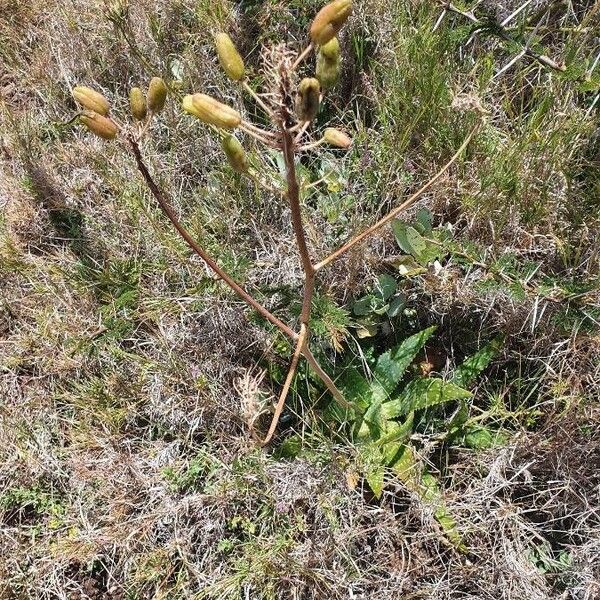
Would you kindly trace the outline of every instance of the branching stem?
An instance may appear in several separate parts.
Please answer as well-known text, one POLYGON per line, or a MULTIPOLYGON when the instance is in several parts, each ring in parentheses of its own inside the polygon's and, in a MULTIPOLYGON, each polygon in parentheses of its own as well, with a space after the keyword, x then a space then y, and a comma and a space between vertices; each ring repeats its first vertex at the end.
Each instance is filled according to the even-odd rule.
POLYGON ((426 191, 432 187, 461 155, 467 147, 479 127, 479 122, 471 131, 457 151, 448 162, 443 166, 441 170, 417 191, 399 206, 394 209, 372 226, 352 239, 321 261, 315 265, 316 270, 318 271, 337 259, 346 252, 375 233, 405 210, 424 194, 426 191))
POLYGON ((133 137, 129 137, 128 141, 133 153, 137 167, 161 209, 181 236, 195 253, 202 258, 213 271, 219 277, 249 305, 286 335, 296 341, 299 336, 288 326, 264 307, 247 292, 221 268, 216 262, 192 237, 180 222, 166 197, 155 182, 152 177, 144 161, 138 144, 133 137))

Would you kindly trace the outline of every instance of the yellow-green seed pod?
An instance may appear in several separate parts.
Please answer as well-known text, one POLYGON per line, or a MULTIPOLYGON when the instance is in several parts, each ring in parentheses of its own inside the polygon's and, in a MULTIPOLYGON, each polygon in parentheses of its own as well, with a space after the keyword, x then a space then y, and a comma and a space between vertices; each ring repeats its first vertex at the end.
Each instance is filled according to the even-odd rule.
POLYGON ((186 95, 183 100, 183 107, 185 111, 206 123, 211 124, 224 129, 233 129, 239 126, 241 122, 241 116, 239 112, 209 96, 204 94, 186 95))
POLYGON ((136 120, 141 121, 145 119, 147 115, 147 109, 146 100, 143 91, 139 87, 135 87, 130 90, 129 100, 130 102, 130 108, 132 115, 136 120))
POLYGON ((319 81, 315 78, 304 78, 300 83, 298 90, 298 94, 296 104, 296 109, 297 115, 300 121, 312 121, 316 116, 319 110, 321 89, 319 81))
POLYGON ((147 100, 147 106, 149 111, 154 114, 159 113, 164 107, 168 92, 167 87, 163 79, 158 77, 155 77, 151 79, 148 89, 147 100))
POLYGON ((317 59, 316 76, 324 90, 330 90, 338 82, 340 74, 340 66, 339 62, 331 62, 323 59, 319 56, 317 59))
POLYGON ((98 114, 105 116, 108 114, 110 108, 108 100, 103 95, 88 87, 84 86, 76 86, 72 91, 72 95, 75 100, 85 108, 98 114))
POLYGON ((244 149, 238 139, 232 135, 227 135, 222 142, 222 146, 225 153, 231 166, 236 172, 243 173, 247 173, 249 169, 249 165, 245 150, 244 149))
POLYGON ((341 148, 346 149, 350 148, 352 144, 352 139, 348 135, 341 131, 337 129, 333 128, 326 128, 323 137, 326 142, 331 145, 337 147, 341 148))
POLYGON ((340 61, 341 51, 339 40, 335 36, 329 41, 323 45, 319 49, 319 55, 330 61, 340 61))
POLYGON ((79 118, 80 122, 86 126, 91 131, 100 137, 104 139, 110 140, 115 138, 118 132, 118 127, 110 118, 92 111, 85 111, 79 118))
POLYGON ((221 66, 229 78, 234 81, 239 81, 243 79, 245 72, 245 67, 244 62, 229 35, 225 33, 218 33, 215 37, 215 45, 221 66))
POLYGON ((310 29, 310 36, 313 42, 320 46, 327 44, 332 38, 336 36, 352 12, 352 0, 334 0, 321 9, 314 19, 310 29))

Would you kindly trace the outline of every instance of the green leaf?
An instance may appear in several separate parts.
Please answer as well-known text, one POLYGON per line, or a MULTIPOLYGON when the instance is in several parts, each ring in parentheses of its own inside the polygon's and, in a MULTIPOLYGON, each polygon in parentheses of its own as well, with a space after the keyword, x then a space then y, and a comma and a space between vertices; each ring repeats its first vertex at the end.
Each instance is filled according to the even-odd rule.
POLYGON ((419 233, 425 236, 430 236, 432 232, 432 220, 433 216, 430 210, 424 207, 422 207, 417 210, 416 217, 416 224, 415 228, 417 229, 419 233))
POLYGON ((389 306, 387 313, 389 318, 393 318, 398 316, 406 305, 406 300, 404 296, 398 296, 393 299, 389 306))
POLYGON ((373 465, 366 474, 366 478, 368 483, 370 487, 377 499, 381 497, 384 487, 385 468, 383 464, 378 465, 373 465))
POLYGON ((372 389, 371 384, 356 368, 350 367, 345 369, 342 377, 339 382, 342 391, 349 402, 357 404, 365 408, 371 404, 372 400, 372 389))
POLYGON ((374 378, 373 386, 374 390, 373 397, 376 399, 385 399, 393 392, 403 376, 407 368, 435 331, 437 327, 433 326, 411 336, 405 340, 399 345, 380 356, 377 361, 373 374, 374 378))
POLYGON ((377 283, 375 287, 374 293, 385 302, 396 292, 397 287, 397 283, 395 278, 389 275, 385 274, 379 277, 377 283))
POLYGON ((506 441, 506 436, 500 432, 480 425, 473 425, 467 428, 464 438, 464 445, 468 448, 476 450, 484 450, 489 449, 505 441, 506 441))
POLYGON ((419 492, 419 485, 421 473, 421 466, 416 456, 414 449, 410 445, 406 445, 403 450, 396 458, 390 466, 395 474, 401 479, 408 489, 415 492, 419 492))
POLYGON ((475 354, 468 358, 455 370, 451 382, 459 386, 464 387, 472 385, 480 373, 484 371, 493 359, 498 353, 504 341, 504 337, 501 336, 494 339, 475 354))
POLYGON ((413 256, 418 259, 427 249, 427 243, 416 229, 398 220, 394 220, 392 223, 392 228, 399 246, 404 252, 413 256))
POLYGON ((391 465, 394 464, 399 452, 409 439, 413 429, 414 413, 410 413, 406 420, 402 423, 395 421, 388 421, 385 434, 376 441, 377 445, 381 447, 384 455, 385 464, 391 465))
POLYGON ((378 305, 377 300, 374 296, 368 295, 361 298, 354 303, 353 307, 353 311, 356 316, 365 316, 372 312, 373 308, 378 305))
POLYGON ((411 255, 422 265, 427 265, 438 257, 440 253, 440 248, 435 244, 433 244, 424 238, 415 228, 397 220, 392 222, 392 227, 397 241, 401 249, 405 252, 411 255))
POLYGON ((362 464, 362 469, 368 484, 376 497, 380 498, 384 488, 385 470, 385 465, 383 464, 381 452, 375 444, 371 443, 363 443, 358 448, 362 464))
POLYGON ((449 511, 444 501, 438 480, 432 475, 426 471, 422 475, 421 479, 423 491, 422 494, 423 500, 435 507, 434 515, 441 527, 447 539, 461 552, 466 552, 467 549, 463 542, 462 537, 458 531, 456 525, 456 521, 449 511))
POLYGON ((437 378, 422 378, 410 381, 399 396, 389 402, 384 403, 382 410, 387 418, 392 418, 409 412, 423 409, 448 402, 472 397, 472 393, 450 382, 446 382, 437 378))

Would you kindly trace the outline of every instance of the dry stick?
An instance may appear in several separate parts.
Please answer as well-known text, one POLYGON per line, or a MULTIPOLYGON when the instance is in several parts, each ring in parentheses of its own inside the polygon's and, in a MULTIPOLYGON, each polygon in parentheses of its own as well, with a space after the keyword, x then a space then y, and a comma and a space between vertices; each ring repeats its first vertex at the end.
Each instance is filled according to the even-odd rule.
POLYGON ((161 209, 181 236, 195 253, 199 255, 218 276, 234 291, 260 314, 274 325, 290 338, 297 340, 299 336, 288 326, 270 312, 249 294, 234 280, 225 272, 218 265, 192 237, 179 221, 167 199, 154 181, 148 169, 143 160, 138 144, 133 138, 129 136, 128 140, 136 161, 137 166, 151 192, 157 201, 161 209))
POLYGON ((399 206, 390 212, 378 222, 348 242, 314 266, 317 271, 328 265, 350 249, 374 233, 393 219, 412 204, 430 188, 450 167, 459 157, 464 151, 479 128, 479 122, 469 134, 457 151, 449 161, 437 174, 399 206))
POLYGON ((293 72, 300 64, 310 53, 313 49, 313 43, 310 43, 307 47, 297 58, 293 64, 291 68, 293 72))
POLYGON ((296 347, 286 379, 277 404, 275 410, 267 436, 259 443, 263 446, 270 442, 275 432, 289 392, 292 383, 296 372, 299 361, 304 349, 307 333, 307 326, 302 324, 298 338, 296 342, 296 347))
POLYGON ((309 363, 329 390, 335 400, 348 409, 352 408, 331 379, 321 368, 308 347, 310 332, 309 324, 315 285, 316 270, 311 261, 302 220, 300 201, 300 191, 295 169, 295 147, 293 135, 283 122, 281 128, 283 144, 283 152, 286 169, 287 195, 291 211, 293 228, 305 278, 302 309, 300 317, 301 331, 291 365, 265 440, 261 441, 263 446, 271 440, 277 426, 294 376, 296 371, 300 355, 304 355, 309 363))
POLYGON ((271 119, 276 120, 276 116, 273 112, 260 97, 249 85, 246 80, 242 80, 242 86, 254 99, 259 105, 271 118, 271 119))

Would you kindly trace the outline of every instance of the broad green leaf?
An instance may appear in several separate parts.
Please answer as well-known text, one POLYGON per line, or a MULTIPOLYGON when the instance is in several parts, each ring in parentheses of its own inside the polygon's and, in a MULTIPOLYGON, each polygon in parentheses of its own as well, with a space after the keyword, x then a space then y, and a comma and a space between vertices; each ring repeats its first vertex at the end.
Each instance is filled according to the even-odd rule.
POLYGON ((504 341, 503 335, 494 339, 475 354, 468 358, 455 370, 451 382, 459 386, 464 387, 472 385, 477 377, 485 370, 492 360, 498 353, 504 341))
POLYGON ((425 236, 430 236, 432 232, 432 222, 433 216, 430 210, 424 207, 422 207, 417 210, 416 217, 416 224, 415 228, 419 231, 419 233, 425 236))
POLYGON ((392 318, 397 317, 405 306, 406 304, 406 300, 404 296, 398 296, 394 298, 390 304, 387 312, 389 317, 392 318))
POLYGON ((468 448, 479 450, 486 450, 506 441, 506 436, 502 433, 480 425, 472 425, 466 429, 464 440, 464 445, 468 448))
POLYGON ((368 483, 370 487, 377 499, 381 497, 384 488, 385 468, 383 464, 373 465, 366 474, 366 478, 368 483))
POLYGON ((397 241, 401 249, 405 252, 411 255, 422 265, 427 265, 438 257, 440 253, 440 247, 427 240, 413 227, 397 220, 392 222, 392 227, 397 241))
POLYGON ((390 466, 395 474, 401 479, 408 489, 415 492, 419 492, 420 486, 420 480, 422 467, 416 456, 414 449, 410 445, 406 445, 401 453, 397 457, 395 461, 390 466))
POLYGON ((372 311, 374 307, 378 306, 377 301, 375 297, 371 295, 368 295, 361 298, 354 303, 353 308, 353 313, 357 316, 363 316, 367 315, 372 311))
POLYGON ((446 382, 437 378, 422 378, 410 381, 398 397, 384 404, 382 409, 387 418, 392 418, 415 411, 456 400, 464 399, 472 397, 472 393, 450 382, 446 382))
POLYGON ((342 377, 339 382, 342 391, 349 402, 356 403, 366 409, 372 402, 372 390, 370 382, 356 369, 348 366, 345 370, 342 377))
POLYGON ((416 229, 398 220, 394 220, 392 223, 392 228, 399 246, 404 252, 413 256, 419 260, 419 258, 427 249, 427 243, 416 229))
POLYGON ((395 421, 387 421, 386 434, 377 440, 377 444, 382 448, 385 464, 389 465, 393 464, 400 451, 409 439, 413 429, 413 423, 414 413, 411 413, 406 420, 402 423, 395 421))
POLYGON ((359 445, 358 449, 362 463, 362 468, 368 484, 376 497, 380 498, 384 488, 385 468, 379 448, 373 443, 368 442, 359 445))
POLYGON ((387 398, 394 390, 403 376, 407 368, 435 331, 437 327, 433 326, 411 336, 405 340, 399 345, 380 356, 377 361, 373 374, 374 379, 373 386, 373 398, 383 400, 387 398))
POLYGON ((385 302, 396 292, 397 288, 397 283, 395 278, 386 274, 382 274, 378 279, 377 283, 375 287, 374 292, 377 296, 385 302))

